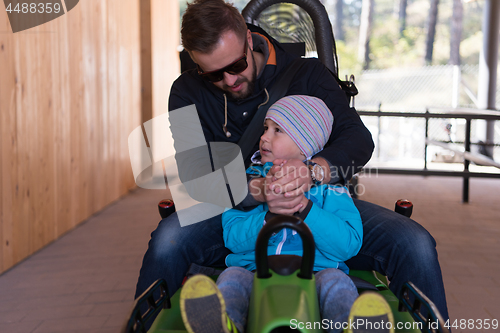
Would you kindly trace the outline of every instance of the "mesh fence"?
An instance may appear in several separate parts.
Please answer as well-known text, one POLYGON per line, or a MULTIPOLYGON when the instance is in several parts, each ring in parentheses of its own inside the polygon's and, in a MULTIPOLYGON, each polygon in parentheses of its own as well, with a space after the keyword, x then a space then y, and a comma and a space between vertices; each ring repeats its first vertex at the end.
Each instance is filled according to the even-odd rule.
MULTIPOLYGON (((429 107, 442 107, 451 108, 454 102, 460 107, 476 107, 466 92, 467 88, 473 95, 477 95, 478 75, 479 66, 466 65, 460 67, 460 74, 450 65, 415 68, 376 70, 364 71, 356 82, 359 92, 356 98, 356 109, 361 110, 406 111, 424 111, 429 107), (459 83, 458 96, 453 92, 459 79, 464 83, 459 83)), ((364 116, 363 120, 372 133, 376 147, 372 161, 381 163, 394 162, 401 165, 410 165, 416 167, 423 165, 425 150, 425 120, 420 118, 376 117, 364 116)), ((432 140, 454 143, 462 147, 465 140, 465 129, 466 123, 464 119, 453 119, 430 119, 428 125, 428 137, 432 140)), ((446 163, 462 163, 463 159, 459 155, 440 147, 428 146, 427 162, 446 163)), ((475 153, 485 153, 484 148, 481 144, 484 140, 486 121, 473 120, 471 126, 471 151, 475 153)), ((494 127, 494 143, 500 143, 500 122, 496 121, 494 127)), ((493 156, 498 158, 500 153, 500 147, 493 147, 493 156)), ((497 84, 497 105, 500 105, 500 84, 497 84)))
MULTIPOLYGON (((375 145, 375 149, 370 163, 378 165, 411 168, 423 168, 425 159, 432 169, 432 163, 463 163, 463 158, 458 154, 438 146, 429 145, 425 156, 425 119, 417 118, 362 116, 362 120, 370 131, 375 145)), ((441 142, 452 143, 463 150, 466 132, 466 119, 444 118, 431 118, 428 122, 428 139, 441 142)), ((486 122, 482 120, 471 120, 471 152, 478 154, 492 154, 486 151, 483 144, 483 135, 486 122)), ((498 144, 500 136, 500 124, 496 121, 494 142, 498 144)), ((500 155, 500 148, 497 144, 493 149, 493 157, 497 159, 500 155)))
MULTIPOLYGON (((460 107, 477 108, 472 98, 467 94, 468 89, 472 95, 477 96, 479 65, 466 65, 460 66, 460 71, 456 72, 453 65, 443 65, 441 66, 427 66, 415 68, 397 68, 363 71, 356 81, 359 93, 356 99, 357 109, 376 109, 380 107, 384 110, 420 110, 430 107, 452 107, 454 102, 460 107), (454 88, 458 83, 458 96, 454 95, 454 88)), ((500 81, 496 86, 496 108, 500 109, 500 81)), ((500 74, 496 76, 500 78, 500 74)))
POLYGON ((372 137, 375 144, 375 150, 373 154, 371 162, 389 162, 389 163, 406 161, 404 162, 413 166, 423 166, 425 142, 425 120, 418 118, 384 117, 377 117, 363 116, 362 119, 365 124, 372 134, 372 137))
POLYGON ((452 102, 453 90, 453 66, 428 66, 430 67, 416 68, 373 70, 364 71, 356 81, 359 93, 356 97, 356 105, 358 109, 375 109, 380 107, 385 110, 394 110, 421 109, 430 106, 450 106, 452 102))

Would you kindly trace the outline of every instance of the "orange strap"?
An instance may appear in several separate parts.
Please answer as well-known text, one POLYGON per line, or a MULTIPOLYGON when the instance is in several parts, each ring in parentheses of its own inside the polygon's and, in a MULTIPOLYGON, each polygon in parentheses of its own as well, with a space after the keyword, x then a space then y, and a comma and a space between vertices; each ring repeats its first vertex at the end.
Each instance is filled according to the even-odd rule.
POLYGON ((266 65, 277 65, 276 58, 276 53, 275 49, 273 45, 265 36, 261 34, 256 32, 252 32, 252 34, 256 34, 264 38, 268 45, 269 52, 269 56, 266 65))

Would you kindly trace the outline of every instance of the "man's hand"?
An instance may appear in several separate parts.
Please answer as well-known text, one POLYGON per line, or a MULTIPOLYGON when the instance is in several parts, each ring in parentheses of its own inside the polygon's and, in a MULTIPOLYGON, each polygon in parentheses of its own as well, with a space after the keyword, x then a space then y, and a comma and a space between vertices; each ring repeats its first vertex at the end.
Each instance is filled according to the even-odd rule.
MULTIPOLYGON (((313 185, 309 169, 301 160, 297 159, 285 160, 281 159, 277 159, 272 163, 274 164, 265 178, 257 178, 251 181, 250 186, 250 192, 257 201, 267 203, 271 212, 277 214, 291 215, 305 207, 304 202, 307 203, 303 194, 308 191, 313 185)), ((325 184, 330 181, 330 172, 328 164, 323 158, 316 158, 312 160, 321 165, 325 171, 325 178, 323 182, 325 184)))
MULTIPOLYGON (((273 164, 282 166, 281 171, 275 173, 275 177, 273 179, 277 185, 276 187, 279 193, 284 193, 286 198, 300 195, 310 190, 313 185, 314 185, 311 176, 311 172, 307 166, 301 161, 297 159, 286 160, 276 159, 273 164)), ((321 157, 316 157, 311 160, 323 168, 325 177, 321 183, 323 184, 327 184, 331 181, 330 167, 327 161, 321 157)))
POLYGON ((274 165, 270 171, 273 175, 272 182, 270 185, 270 189, 277 194, 284 194, 285 199, 299 196, 308 191, 311 187, 313 185, 309 169, 301 160, 297 159, 284 160, 280 159, 276 159, 273 163, 274 165))
POLYGON ((303 196, 286 197, 281 193, 277 193, 271 189, 276 172, 281 170, 281 165, 274 165, 265 178, 256 178, 250 181, 249 188, 250 192, 255 199, 260 202, 267 202, 270 212, 277 214, 291 215, 305 207, 303 203, 303 196))
MULTIPOLYGON (((276 193, 283 193, 285 198, 290 198, 302 195, 304 193, 310 190, 313 185, 310 169, 300 160, 296 159, 287 160, 277 159, 273 163, 274 165, 270 172, 274 175, 272 184, 271 185, 271 189, 276 193)), ((316 157, 312 161, 320 165, 324 170, 325 177, 322 183, 327 184, 331 180, 330 169, 327 161, 320 157, 316 157)))
POLYGON ((305 207, 303 203, 304 196, 288 196, 288 197, 284 195, 285 192, 281 193, 277 190, 279 186, 277 183, 278 179, 276 178, 276 174, 282 172, 282 167, 281 163, 273 166, 264 179, 265 189, 265 200, 269 207, 269 211, 276 214, 291 215, 299 211, 305 207))
MULTIPOLYGON (((295 159, 288 160, 276 159, 273 163, 274 165, 269 172, 274 175, 270 188, 276 193, 283 193, 285 198, 290 198, 299 196, 310 190, 313 185, 313 182, 311 176, 311 172, 307 166, 301 160, 295 159)), ((321 157, 315 157, 312 161, 319 164, 325 172, 325 177, 322 183, 327 185, 331 178, 330 172, 330 168, 327 161, 321 157)))

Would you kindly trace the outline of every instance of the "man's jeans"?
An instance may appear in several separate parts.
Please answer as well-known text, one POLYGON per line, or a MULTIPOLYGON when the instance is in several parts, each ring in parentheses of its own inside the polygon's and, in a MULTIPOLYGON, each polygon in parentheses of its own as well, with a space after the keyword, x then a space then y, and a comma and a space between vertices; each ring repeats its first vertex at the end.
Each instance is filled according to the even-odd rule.
MULTIPOLYGON (((434 302, 445 321, 449 319, 441 271, 438 260, 435 240, 422 226, 410 219, 382 207, 364 201, 353 199, 363 221, 363 243, 358 255, 346 262, 350 269, 375 270, 387 276, 390 281, 390 289, 400 298, 401 287, 408 281, 411 281, 434 302)), ((173 295, 180 287, 184 277, 191 263, 208 266, 223 266, 225 257, 231 252, 223 246, 221 215, 181 228, 176 213, 172 215, 162 220, 157 228, 152 234, 148 249, 144 257, 136 290, 136 298, 141 294, 157 279, 163 278, 167 281, 169 294, 173 295)))
MULTIPOLYGON (((334 324, 330 324, 330 320, 334 323, 342 323, 347 322, 351 307, 358 295, 357 289, 352 281, 346 274, 339 270, 334 268, 330 268, 322 270, 315 274, 317 291, 320 308, 321 318, 328 319, 329 325, 327 332, 340 333, 342 329, 340 324, 336 330, 334 324)), ((230 267, 223 272, 217 279, 217 285, 221 292, 225 301, 227 314, 235 324, 240 332, 244 332, 249 309, 250 297, 255 274, 241 267, 230 267)), ((214 320, 220 320, 220 318, 214 318, 214 320)))

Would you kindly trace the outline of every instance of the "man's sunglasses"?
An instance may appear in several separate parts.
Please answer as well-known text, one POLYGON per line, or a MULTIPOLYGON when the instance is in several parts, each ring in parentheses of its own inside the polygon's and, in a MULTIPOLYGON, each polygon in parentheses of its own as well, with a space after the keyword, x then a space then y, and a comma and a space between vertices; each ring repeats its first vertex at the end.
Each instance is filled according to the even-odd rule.
POLYGON ((245 45, 244 52, 243 56, 238 59, 232 63, 218 70, 208 72, 204 72, 197 63, 198 74, 203 78, 211 82, 217 82, 221 81, 224 77, 224 71, 231 75, 241 74, 240 73, 247 69, 248 65, 247 58, 247 54, 248 42, 245 37, 245 45))

